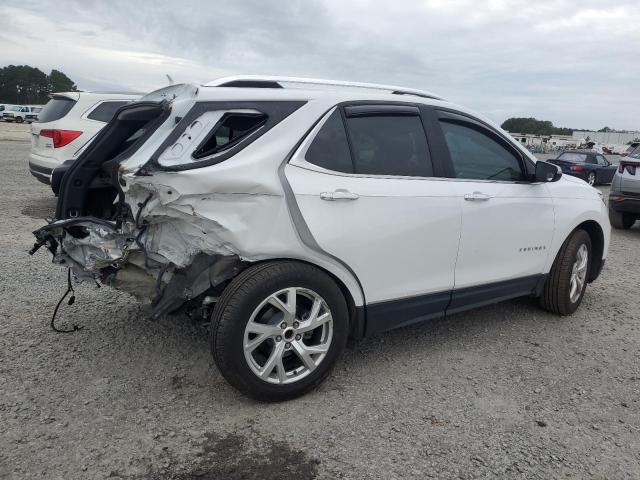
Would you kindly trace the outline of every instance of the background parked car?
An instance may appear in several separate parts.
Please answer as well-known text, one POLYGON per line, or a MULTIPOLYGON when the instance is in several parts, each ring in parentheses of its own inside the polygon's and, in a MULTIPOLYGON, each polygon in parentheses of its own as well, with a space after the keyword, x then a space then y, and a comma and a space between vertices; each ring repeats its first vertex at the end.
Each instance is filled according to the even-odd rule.
POLYGON ((555 159, 548 160, 549 162, 557 165, 561 168, 563 173, 577 177, 584 180, 591 185, 607 183, 611 183, 614 173, 616 172, 617 166, 611 164, 602 154, 587 150, 569 150, 562 153, 555 159))
POLYGON ((53 94, 51 99, 39 114, 39 120, 31 125, 31 139, 32 145, 29 164, 31 174, 43 183, 50 184, 53 170, 64 162, 74 160, 84 145, 91 141, 113 116, 120 107, 139 98, 138 94, 103 93, 85 92, 63 92, 53 94))
POLYGON ((24 119, 27 123, 31 123, 38 120, 39 113, 43 110, 43 106, 28 106, 29 111, 30 112, 25 115, 25 119, 24 119))
POLYGON ((609 199, 609 215, 610 221, 613 227, 621 229, 630 229, 640 217, 640 146, 636 146, 638 147, 625 157, 621 159, 617 170, 614 175, 611 187, 609 199))
POLYGON ((21 123, 25 121, 26 115, 30 113, 29 107, 24 105, 11 105, 2 112, 2 118, 4 121, 11 122, 21 123))

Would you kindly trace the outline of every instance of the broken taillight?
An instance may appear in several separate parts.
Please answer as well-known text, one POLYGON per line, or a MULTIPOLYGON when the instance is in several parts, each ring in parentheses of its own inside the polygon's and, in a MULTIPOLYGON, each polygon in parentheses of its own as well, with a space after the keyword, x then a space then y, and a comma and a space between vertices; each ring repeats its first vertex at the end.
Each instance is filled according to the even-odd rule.
POLYGON ((618 169, 619 173, 624 173, 625 169, 631 175, 635 175, 636 173, 636 169, 640 164, 640 163, 636 162, 624 161, 620 161, 618 169))
POLYGON ((59 148, 65 146, 77 138, 82 134, 82 131, 67 130, 51 129, 44 129, 40 131, 39 135, 43 137, 52 138, 54 148, 59 148))

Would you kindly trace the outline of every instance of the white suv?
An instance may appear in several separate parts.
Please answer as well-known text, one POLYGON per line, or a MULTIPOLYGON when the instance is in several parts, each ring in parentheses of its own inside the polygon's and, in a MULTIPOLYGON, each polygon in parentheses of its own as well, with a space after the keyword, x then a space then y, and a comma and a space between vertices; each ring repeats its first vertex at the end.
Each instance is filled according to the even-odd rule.
POLYGON ((543 309, 562 315, 572 314, 580 305, 587 284, 597 279, 605 260, 611 232, 606 208, 598 191, 578 179, 562 175, 556 166, 538 160, 485 118, 425 92, 377 85, 263 77, 233 77, 200 86, 173 86, 123 108, 64 175, 55 220, 37 231, 35 249, 46 244, 56 262, 71 269, 78 279, 98 280, 151 301, 153 317, 182 308, 211 317, 211 349, 224 378, 247 395, 269 401, 292 398, 318 385, 328 374, 350 336, 357 338, 520 296, 538 297, 543 309))
POLYGON ((29 163, 30 172, 35 178, 44 183, 50 184, 52 171, 66 161, 73 161, 79 154, 83 146, 93 139, 113 116, 117 109, 139 98, 141 95, 83 92, 64 92, 53 94, 50 101, 46 105, 38 114, 38 120, 31 125, 31 139, 32 145, 29 163))

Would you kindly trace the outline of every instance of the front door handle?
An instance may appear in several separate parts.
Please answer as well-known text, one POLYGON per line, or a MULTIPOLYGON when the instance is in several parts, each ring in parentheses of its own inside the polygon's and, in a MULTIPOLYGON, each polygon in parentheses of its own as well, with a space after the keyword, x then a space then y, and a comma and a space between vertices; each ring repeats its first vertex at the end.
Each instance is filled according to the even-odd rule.
POLYGON ((327 201, 346 200, 357 200, 360 196, 345 189, 337 189, 332 192, 323 192, 320 194, 320 198, 327 201))
POLYGON ((478 191, 473 192, 473 193, 464 195, 464 199, 468 201, 487 201, 492 198, 491 196, 478 191))

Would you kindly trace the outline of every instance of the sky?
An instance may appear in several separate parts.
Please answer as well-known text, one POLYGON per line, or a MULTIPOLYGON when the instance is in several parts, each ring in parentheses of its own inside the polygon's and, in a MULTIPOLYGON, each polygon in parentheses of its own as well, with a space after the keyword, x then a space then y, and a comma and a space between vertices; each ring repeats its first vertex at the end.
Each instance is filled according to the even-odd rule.
POLYGON ((498 123, 513 116, 550 120, 557 126, 589 129, 610 128, 640 130, 640 0, 369 0, 283 0, 182 1, 0 0, 0 65, 27 64, 48 72, 53 68, 66 72, 82 90, 129 90, 147 92, 167 85, 167 73, 177 82, 203 83, 222 76, 245 74, 297 76, 390 84, 427 90, 482 113, 498 123))

